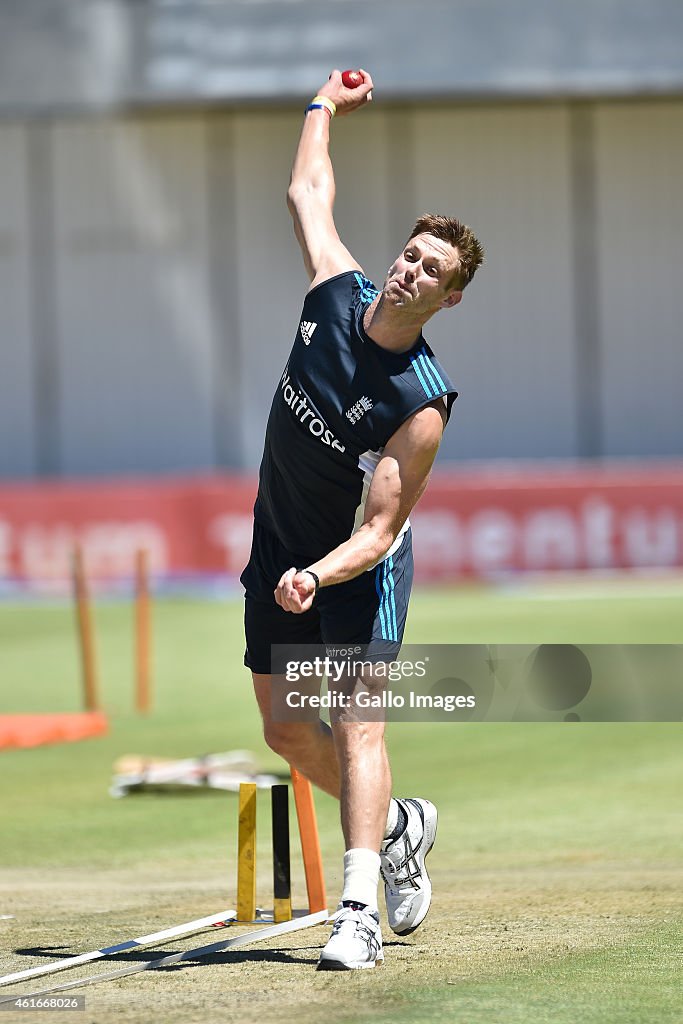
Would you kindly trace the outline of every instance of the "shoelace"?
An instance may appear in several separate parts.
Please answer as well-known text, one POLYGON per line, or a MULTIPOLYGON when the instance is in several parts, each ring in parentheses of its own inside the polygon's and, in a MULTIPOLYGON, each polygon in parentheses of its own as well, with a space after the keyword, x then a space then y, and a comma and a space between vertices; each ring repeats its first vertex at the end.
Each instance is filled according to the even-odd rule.
POLYGON ((369 945, 374 946, 376 952, 380 947, 380 943, 375 930, 365 923, 361 916, 362 912, 350 910, 350 908, 343 908, 343 910, 338 912, 333 929, 333 934, 337 934, 346 923, 354 926, 355 930, 359 931, 369 945), (345 917, 340 916, 346 912, 345 917))

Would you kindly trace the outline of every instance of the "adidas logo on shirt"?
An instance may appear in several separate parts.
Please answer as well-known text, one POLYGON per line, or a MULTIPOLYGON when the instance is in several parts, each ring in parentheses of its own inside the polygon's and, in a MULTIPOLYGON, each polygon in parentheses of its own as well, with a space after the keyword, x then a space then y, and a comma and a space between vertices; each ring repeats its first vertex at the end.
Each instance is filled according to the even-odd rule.
POLYGON ((317 323, 302 321, 300 324, 300 331, 305 345, 310 345, 313 334, 317 326, 317 323))

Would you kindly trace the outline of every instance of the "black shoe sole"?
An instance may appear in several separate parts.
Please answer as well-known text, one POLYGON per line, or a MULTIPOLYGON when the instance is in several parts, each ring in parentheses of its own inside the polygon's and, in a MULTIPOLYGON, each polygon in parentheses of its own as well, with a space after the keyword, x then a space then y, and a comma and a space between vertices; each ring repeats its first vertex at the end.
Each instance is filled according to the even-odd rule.
MULTIPOLYGON (((347 966, 339 961, 331 960, 327 960, 323 961, 319 961, 315 970, 326 971, 352 971, 374 969, 372 968, 352 968, 347 966)), ((374 968, 382 966, 384 960, 375 960, 374 968)))
POLYGON ((347 971, 352 969, 338 961, 332 960, 327 960, 319 962, 315 970, 322 971, 347 971))

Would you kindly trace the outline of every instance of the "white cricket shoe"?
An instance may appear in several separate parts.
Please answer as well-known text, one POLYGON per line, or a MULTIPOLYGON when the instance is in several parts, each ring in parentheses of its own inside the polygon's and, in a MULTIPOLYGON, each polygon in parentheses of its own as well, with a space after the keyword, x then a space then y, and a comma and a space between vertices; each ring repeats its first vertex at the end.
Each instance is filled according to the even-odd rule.
POLYGON ((350 907, 342 907, 335 916, 335 922, 331 936, 321 953, 317 967, 318 970, 333 970, 337 971, 373 968, 384 959, 380 926, 378 913, 365 910, 355 910, 350 907))
POLYGON ((424 863, 435 842, 438 814, 435 806, 427 800, 416 798, 398 800, 407 815, 407 825, 398 838, 383 843, 380 852, 382 877, 384 881, 388 922, 395 934, 410 935, 422 922, 426 916, 431 902, 432 886, 424 863))

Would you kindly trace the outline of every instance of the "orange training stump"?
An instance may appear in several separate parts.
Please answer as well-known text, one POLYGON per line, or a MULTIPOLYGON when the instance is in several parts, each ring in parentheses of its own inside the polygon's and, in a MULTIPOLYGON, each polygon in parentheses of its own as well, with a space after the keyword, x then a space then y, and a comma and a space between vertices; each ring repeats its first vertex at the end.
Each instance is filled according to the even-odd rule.
POLYGON ((97 711, 77 713, 0 715, 0 749, 15 748, 28 748, 48 744, 77 741, 103 735, 108 732, 108 719, 104 713, 97 711))

